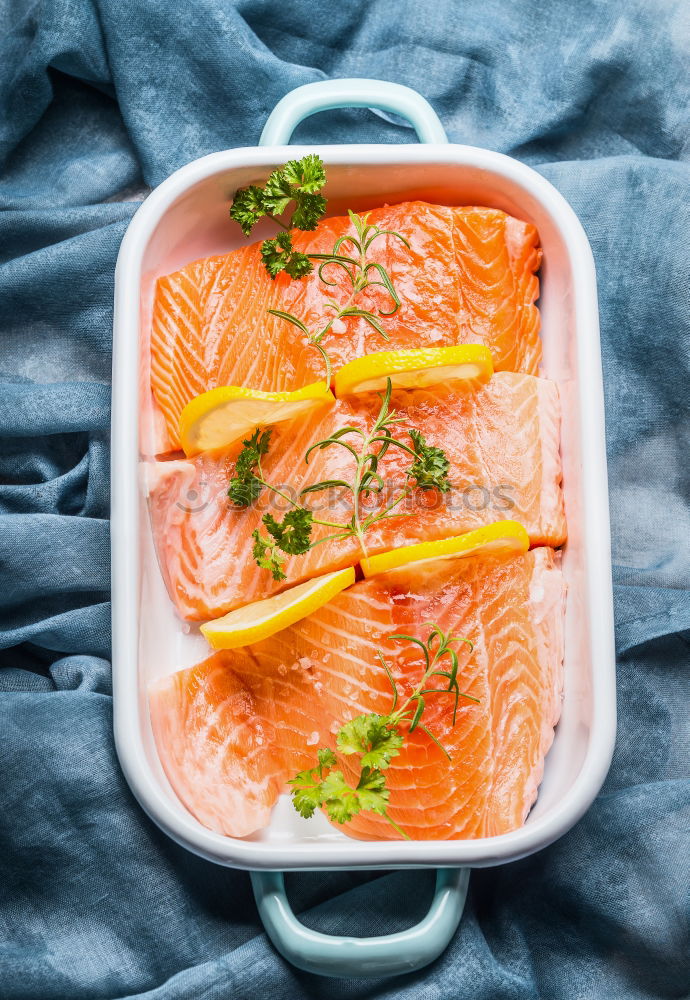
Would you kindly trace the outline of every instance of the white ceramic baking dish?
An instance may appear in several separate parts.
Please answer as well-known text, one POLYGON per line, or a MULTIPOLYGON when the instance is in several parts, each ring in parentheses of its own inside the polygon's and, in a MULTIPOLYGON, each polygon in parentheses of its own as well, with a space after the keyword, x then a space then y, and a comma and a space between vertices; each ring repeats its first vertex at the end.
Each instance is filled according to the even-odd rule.
MULTIPOLYGON (((403 87, 360 79, 308 85, 287 96, 269 119, 259 147, 229 150, 207 156, 183 167, 151 193, 130 223, 117 261, 113 355, 112 502, 113 665, 115 736, 121 766, 139 802, 157 824, 187 849, 220 864, 256 870, 424 866, 479 867, 511 861, 543 848, 568 830, 587 809, 601 786, 610 763, 615 733, 615 678, 604 418, 595 270, 587 238, 574 212, 554 187, 535 171, 508 157, 482 149, 448 144, 437 116, 421 97, 403 87), (209 653, 197 629, 178 621, 166 593, 153 550, 145 487, 153 415, 148 384, 147 340, 155 279, 194 259, 232 249, 245 241, 227 214, 235 189, 265 177, 272 168, 309 152, 317 152, 327 164, 329 215, 412 198, 453 205, 476 204, 500 208, 537 226, 544 252, 540 302, 544 351, 543 374, 559 383, 563 409, 562 452, 569 539, 562 561, 569 592, 565 628, 565 688, 563 710, 536 804, 523 828, 497 838, 440 842, 364 842, 347 839, 321 817, 302 821, 283 796, 266 831, 244 839, 225 838, 202 827, 175 796, 162 770, 152 738, 146 691, 152 678, 192 665, 209 653), (423 144, 286 147, 293 128, 307 114, 333 106, 372 106, 401 114, 411 120, 423 144)), ((425 925, 396 938, 395 946, 375 948, 388 939, 337 940, 341 946, 329 952, 327 939, 303 930, 291 917, 278 875, 254 879, 261 911, 277 947, 302 967, 332 974, 387 973, 421 965, 442 949, 458 921, 466 889, 466 873, 441 873, 434 908, 425 925)))

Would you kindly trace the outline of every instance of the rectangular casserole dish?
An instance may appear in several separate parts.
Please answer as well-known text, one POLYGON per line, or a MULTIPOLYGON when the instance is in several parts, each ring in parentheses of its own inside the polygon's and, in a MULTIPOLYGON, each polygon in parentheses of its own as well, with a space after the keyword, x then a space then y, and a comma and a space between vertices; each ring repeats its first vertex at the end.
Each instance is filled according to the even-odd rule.
POLYGON ((588 240, 574 212, 554 187, 534 170, 502 154, 447 142, 439 121, 424 100, 406 88, 363 80, 308 85, 288 95, 270 118, 260 146, 213 153, 180 169, 151 193, 134 217, 123 240, 116 268, 113 358, 112 467, 113 678, 115 739, 121 765, 134 794, 150 817, 178 843, 215 863, 256 870, 444 866, 488 866, 511 861, 543 848, 569 829, 583 814, 599 790, 609 766, 615 736, 615 672, 603 397, 595 271, 588 240), (247 839, 226 838, 202 827, 173 794, 158 759, 149 721, 146 690, 152 678, 192 665, 208 655, 197 629, 176 619, 156 562, 146 503, 146 477, 153 416, 148 379, 147 343, 155 279, 197 258, 228 251, 245 241, 238 228, 228 220, 228 206, 236 189, 266 176, 273 168, 309 152, 319 153, 327 167, 328 215, 414 198, 451 205, 475 204, 498 208, 536 225, 544 252, 540 301, 544 354, 542 374, 558 383, 561 397, 563 480, 569 536, 562 563, 568 591, 565 631, 565 680, 563 710, 536 804, 523 828, 503 836, 476 840, 439 842, 365 842, 348 839, 322 819, 302 820, 283 795, 269 828, 247 839), (296 122, 315 110, 355 104, 395 111, 411 119, 423 144, 302 147, 285 145, 296 122))

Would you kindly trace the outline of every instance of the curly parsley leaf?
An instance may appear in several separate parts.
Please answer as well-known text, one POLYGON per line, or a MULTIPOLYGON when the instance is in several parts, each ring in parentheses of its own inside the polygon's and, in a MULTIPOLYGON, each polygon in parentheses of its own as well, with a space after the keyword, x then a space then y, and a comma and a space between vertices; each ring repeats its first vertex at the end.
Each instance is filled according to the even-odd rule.
POLYGON ((270 570, 274 580, 278 582, 286 579, 286 575, 282 567, 285 561, 285 557, 277 550, 276 543, 270 539, 262 536, 258 528, 252 534, 253 542, 252 554, 259 568, 270 570))
POLYGON ((419 430, 413 429, 409 432, 416 458, 407 473, 408 477, 415 480, 418 487, 425 490, 434 488, 446 494, 452 487, 448 477, 450 462, 444 451, 440 448, 427 444, 423 436, 419 430))
POLYGON ((288 261, 293 250, 292 237, 289 232, 285 231, 278 234, 275 238, 265 240, 261 246, 261 254, 268 273, 273 279, 284 269, 288 261))
POLYGON ((299 279, 313 270, 313 265, 306 254, 294 250, 290 230, 314 231, 326 211, 326 200, 319 192, 326 182, 324 164, 316 154, 310 154, 299 160, 293 160, 272 172, 263 188, 256 185, 237 190, 230 211, 230 216, 239 223, 244 234, 248 236, 257 222, 266 215, 278 221, 292 202, 295 206, 289 222, 284 225, 285 230, 276 237, 263 242, 261 248, 262 257, 268 272, 273 279, 284 270, 292 278, 299 279))
POLYGON ((333 767, 336 763, 336 757, 332 750, 325 748, 320 748, 317 754, 318 763, 317 767, 300 772, 288 782, 293 786, 292 795, 294 805, 299 814, 309 819, 323 802, 323 794, 322 787, 324 771, 333 767))
POLYGON ((266 240, 262 243, 261 250, 262 258, 269 274, 274 279, 283 270, 293 278, 299 278, 313 270, 313 266, 307 255, 294 250, 290 231, 285 231, 278 234, 275 238, 266 240))
POLYGON ((237 506, 245 507, 249 506, 257 500, 262 490, 262 484, 256 476, 250 475, 245 478, 240 478, 236 476, 231 479, 228 490, 228 495, 233 504, 237 506))
POLYGON ((310 769, 299 773, 288 782, 292 787, 292 801, 297 812, 305 818, 310 818, 323 802, 322 783, 316 769, 310 769))
POLYGON ((361 765, 382 769, 388 768, 392 758, 398 755, 403 745, 403 736, 391 722, 390 717, 371 714, 357 717, 344 725, 337 735, 337 750, 345 755, 357 753, 362 754, 361 765))
POLYGON ((305 508, 297 507, 285 513, 282 522, 278 522, 270 513, 261 518, 269 533, 277 545, 283 552, 293 555, 303 554, 309 550, 311 542, 311 534, 313 519, 313 514, 305 508))
MULTIPOLYGON (((254 543, 252 553, 259 568, 270 570, 274 580, 279 581, 287 579, 283 567, 286 557, 282 553, 294 555, 302 554, 309 550, 313 515, 306 508, 296 507, 285 514, 282 522, 278 522, 270 513, 263 515, 262 522, 268 531, 268 538, 257 528, 253 533, 254 543)), ((249 473, 249 479, 244 481, 251 487, 253 468, 249 473)), ((235 491, 239 492, 239 485, 235 491)), ((232 490, 235 481, 231 485, 232 490)))
POLYGON ((236 192, 230 211, 231 218, 239 224, 245 236, 248 236, 259 219, 266 215, 266 209, 263 202, 263 190, 257 186, 252 185, 236 192))
POLYGON ((317 154, 308 154, 299 161, 295 160, 289 161, 283 168, 282 172, 287 183, 297 188, 304 194, 312 194, 321 190, 327 181, 323 162, 317 154))
POLYGON ((292 279, 298 279, 309 273, 313 270, 313 265, 309 258, 306 254, 293 250, 284 266, 285 271, 292 279))
POLYGON ((326 200, 321 194, 303 194, 298 197, 296 207, 292 217, 291 224, 293 227, 303 231, 312 231, 316 229, 319 221, 324 216, 326 208, 326 200))
POLYGON ((228 496, 235 505, 246 507, 257 500, 263 487, 255 472, 260 462, 261 456, 266 454, 268 450, 272 429, 268 428, 264 430, 257 428, 252 436, 242 442, 243 448, 236 461, 235 472, 229 483, 228 496))
POLYGON ((282 215, 293 198, 293 187, 283 167, 275 170, 271 173, 263 189, 262 202, 267 213, 277 216, 282 215))

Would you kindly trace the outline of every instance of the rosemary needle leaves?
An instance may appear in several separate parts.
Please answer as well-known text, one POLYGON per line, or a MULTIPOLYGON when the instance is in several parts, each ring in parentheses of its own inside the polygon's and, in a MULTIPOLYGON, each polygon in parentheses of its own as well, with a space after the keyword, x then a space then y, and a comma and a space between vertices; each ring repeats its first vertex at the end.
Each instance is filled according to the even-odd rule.
POLYGON ((290 780, 294 808, 307 819, 322 806, 331 819, 339 823, 347 822, 360 812, 368 810, 383 816, 403 838, 410 838, 387 814, 390 792, 386 784, 386 771, 392 760, 400 754, 407 736, 419 728, 450 758, 448 752, 422 721, 428 696, 436 694, 450 694, 453 698, 452 726, 456 723, 458 702, 461 697, 478 704, 478 699, 459 690, 457 678, 459 659, 454 645, 465 642, 472 651, 472 643, 467 639, 447 634, 436 623, 427 623, 430 630, 426 641, 407 634, 394 634, 388 638, 414 643, 421 649, 424 657, 424 670, 421 678, 408 697, 401 701, 397 685, 381 650, 376 652, 389 680, 394 694, 391 709, 387 715, 363 714, 345 723, 336 734, 335 749, 319 748, 315 766, 299 773, 290 780), (359 775, 356 785, 349 785, 341 769, 337 768, 338 756, 359 758, 359 775))
POLYGON ((368 223, 367 217, 348 212, 355 233, 340 236, 329 253, 303 253, 294 248, 292 230, 314 231, 325 212, 327 202, 320 192, 326 182, 325 166, 316 154, 310 154, 298 161, 290 161, 282 167, 272 172, 264 186, 252 185, 237 191, 230 209, 230 215, 248 236, 260 218, 268 217, 284 229, 276 237, 264 240, 261 245, 262 260, 272 280, 283 271, 294 279, 300 279, 314 270, 314 262, 318 262, 318 276, 327 287, 339 286, 335 276, 338 268, 350 287, 350 294, 342 306, 330 298, 323 305, 331 315, 325 324, 311 331, 303 320, 291 313, 278 309, 268 309, 269 313, 295 326, 305 335, 308 344, 316 348, 322 356, 325 364, 327 382, 331 380, 331 361, 321 342, 337 322, 349 318, 361 318, 385 340, 389 339, 381 320, 394 314, 402 303, 383 264, 370 258, 370 250, 374 242, 382 236, 389 236, 400 241, 409 248, 407 240, 400 234, 368 223), (358 297, 366 290, 374 287, 383 288, 390 300, 388 308, 374 312, 357 304, 358 297), (292 202, 295 207, 288 223, 280 218, 292 202))
MULTIPOLYGON (((366 555, 364 535, 369 528, 382 519, 401 515, 393 510, 411 493, 411 483, 424 490, 435 488, 444 493, 450 489, 449 462, 443 450, 427 444, 419 430, 410 430, 408 444, 395 435, 395 426, 402 421, 390 410, 391 384, 389 379, 379 414, 370 434, 349 425, 309 448, 304 458, 308 463, 311 452, 337 446, 346 449, 356 460, 352 480, 330 480, 307 485, 301 497, 340 485, 352 494, 353 514, 345 524, 317 520, 309 510, 266 481, 261 471, 261 457, 267 453, 271 431, 258 429, 244 442, 227 494, 236 505, 246 506, 256 501, 265 486, 293 505, 280 522, 267 513, 262 520, 265 533, 259 528, 253 532, 253 555, 258 567, 268 569, 277 582, 286 579, 283 567, 286 555, 299 555, 326 541, 356 535, 366 555), (373 494, 381 494, 385 486, 377 464, 391 446, 406 451, 413 460, 407 473, 408 484, 388 506, 364 515, 361 501, 373 494), (312 525, 319 524, 334 529, 335 533, 312 542, 312 525)), ((290 229, 314 230, 325 213, 326 201, 320 193, 327 179, 320 157, 310 154, 272 172, 263 188, 255 185, 237 191, 229 213, 247 236, 262 217, 268 216, 285 230, 262 244, 262 257, 272 279, 283 271, 296 280, 313 271, 314 262, 318 263, 318 278, 328 287, 337 288, 340 279, 346 281, 350 291, 343 304, 328 298, 323 305, 330 317, 316 329, 310 330, 302 319, 284 310, 268 309, 271 314, 295 326, 322 356, 328 384, 331 379, 331 360, 321 342, 337 322, 352 318, 362 319, 385 340, 389 339, 381 320, 396 313, 402 303, 383 264, 370 258, 372 245, 381 237, 395 238, 410 247, 401 234, 368 223, 368 217, 349 212, 353 232, 337 238, 330 253, 305 254, 294 250, 290 229), (376 312, 363 307, 358 297, 371 288, 382 289, 389 300, 386 308, 379 306, 376 312), (287 224, 280 219, 293 202, 295 208, 287 224)))
POLYGON ((269 313, 290 323, 304 333, 309 344, 319 349, 326 363, 327 379, 330 383, 331 372, 330 359, 321 345, 322 340, 335 324, 349 318, 361 318, 387 342, 389 337, 380 319, 392 316, 402 303, 385 268, 380 262, 368 258, 373 243, 382 236, 389 236, 399 240, 409 249, 409 243, 401 234, 368 223, 367 216, 360 216, 349 210, 349 216, 356 235, 343 235, 336 240, 332 252, 323 254, 317 253, 307 254, 310 260, 319 261, 318 276, 324 284, 333 288, 338 285, 332 265, 341 270, 350 288, 350 294, 342 306, 332 299, 326 301, 325 307, 332 315, 320 329, 310 331, 304 322, 293 314, 278 309, 268 309, 269 313), (377 313, 357 305, 356 299, 366 290, 375 287, 383 288, 390 299, 389 309, 378 309, 377 313), (329 276, 324 270, 330 266, 329 276))
POLYGON ((325 542, 355 536, 366 556, 366 533, 375 524, 385 519, 407 515, 399 511, 400 504, 412 494, 413 488, 438 490, 444 494, 452 488, 448 476, 450 464, 444 450, 427 443, 420 431, 413 428, 407 434, 411 443, 407 443, 396 433, 402 420, 390 406, 392 383, 388 378, 385 393, 380 394, 381 406, 373 426, 368 432, 351 425, 341 427, 328 437, 311 445, 304 456, 307 464, 312 452, 339 447, 348 452, 354 462, 350 479, 328 479, 311 484, 301 489, 300 498, 333 488, 344 489, 352 498, 352 516, 344 524, 313 517, 312 512, 266 480, 261 469, 261 459, 268 451, 272 429, 257 429, 249 439, 245 440, 229 484, 228 495, 235 505, 248 506, 256 500, 264 487, 290 503, 291 507, 279 522, 269 512, 261 518, 266 534, 257 528, 253 534, 253 554, 258 566, 270 570, 275 581, 287 579, 283 567, 286 555, 300 555, 325 542), (381 495, 386 487, 379 469, 380 461, 392 446, 407 454, 411 460, 406 483, 391 501, 366 514, 362 501, 371 496, 381 495), (314 541, 311 537, 313 524, 329 527, 333 532, 314 541))

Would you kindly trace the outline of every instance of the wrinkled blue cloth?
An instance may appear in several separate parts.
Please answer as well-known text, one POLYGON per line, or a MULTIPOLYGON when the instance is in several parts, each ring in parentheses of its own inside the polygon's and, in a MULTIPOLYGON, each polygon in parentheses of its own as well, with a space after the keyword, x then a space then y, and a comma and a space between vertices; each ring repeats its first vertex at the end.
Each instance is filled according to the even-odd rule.
MULTIPOLYGON (((685 0, 553 0, 415 0, 321 3, 304 0, 0 0, 0 837, 0 996, 5 1000, 364 998, 510 1000, 686 997, 690 994, 688 652, 690 629, 689 337, 690 25, 685 0), (516 864, 474 873, 461 928, 441 960, 417 974, 391 980, 327 981, 298 972, 278 957, 262 933, 245 873, 216 867, 183 851, 150 823, 132 799, 114 756, 111 724, 108 529, 108 435, 113 269, 120 240, 143 195, 178 167, 210 151, 255 143, 267 113, 295 85, 335 76, 376 76, 416 87, 434 104, 452 140, 481 145, 524 159, 548 177, 573 204, 591 239, 598 269, 605 376, 616 608, 620 729, 613 766, 602 792, 583 820, 552 848, 516 864)), ((429 872, 296 874, 287 880, 292 901, 308 924, 330 932, 366 935, 399 929, 421 918, 432 894, 429 872)), ((411 129, 381 114, 357 110, 317 115, 297 130, 303 142, 413 142, 411 129)))

